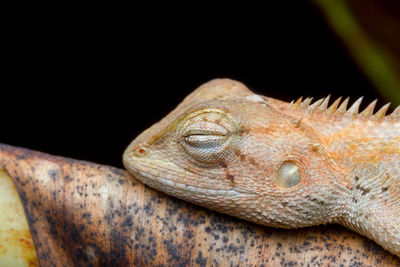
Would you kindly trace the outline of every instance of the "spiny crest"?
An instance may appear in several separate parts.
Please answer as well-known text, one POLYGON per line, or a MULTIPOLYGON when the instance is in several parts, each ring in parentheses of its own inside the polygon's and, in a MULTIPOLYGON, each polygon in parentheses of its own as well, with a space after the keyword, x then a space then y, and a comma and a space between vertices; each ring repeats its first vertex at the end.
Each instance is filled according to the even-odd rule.
POLYGON ((296 109, 299 108, 312 112, 318 111, 327 113, 327 114, 347 116, 365 118, 373 119, 378 120, 387 119, 396 121, 400 121, 400 106, 396 108, 392 114, 388 115, 386 113, 390 106, 390 102, 382 107, 376 112, 374 112, 377 102, 376 100, 369 104, 364 110, 360 112, 360 106, 364 97, 361 97, 352 104, 350 108, 347 108, 349 101, 349 97, 342 101, 342 96, 335 100, 329 107, 330 95, 326 97, 318 100, 311 104, 313 98, 306 98, 304 101, 302 96, 296 101, 292 101, 288 106, 296 109))

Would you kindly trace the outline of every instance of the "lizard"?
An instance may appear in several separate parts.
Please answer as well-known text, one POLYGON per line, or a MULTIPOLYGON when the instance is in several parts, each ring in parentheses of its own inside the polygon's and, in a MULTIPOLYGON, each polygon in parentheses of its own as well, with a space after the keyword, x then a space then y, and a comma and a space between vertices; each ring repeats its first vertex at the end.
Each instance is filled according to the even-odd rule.
POLYGON ((361 97, 348 108, 349 98, 343 101, 339 98, 330 104, 330 96, 312 103, 312 98, 300 99, 290 103, 255 94, 242 83, 228 79, 215 79, 202 85, 189 95, 171 112, 163 119, 146 130, 131 142, 123 154, 123 164, 128 171, 145 184, 165 193, 210 209, 262 225, 290 229, 330 223, 340 224, 373 240, 395 255, 400 256, 400 106, 390 114, 386 114, 389 104, 374 112, 376 100, 360 112, 361 97))

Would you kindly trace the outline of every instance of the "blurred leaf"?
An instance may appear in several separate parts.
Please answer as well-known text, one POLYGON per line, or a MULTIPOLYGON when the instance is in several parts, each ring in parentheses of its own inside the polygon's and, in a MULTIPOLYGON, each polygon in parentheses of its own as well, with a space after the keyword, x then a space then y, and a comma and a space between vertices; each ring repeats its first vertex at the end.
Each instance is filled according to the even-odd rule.
POLYGON ((375 85, 381 94, 396 105, 400 105, 400 2, 395 0, 368 1, 358 0, 339 0, 335 1, 327 0, 313 0, 320 7, 328 22, 341 39, 343 40, 350 54, 355 60, 366 75, 375 85))

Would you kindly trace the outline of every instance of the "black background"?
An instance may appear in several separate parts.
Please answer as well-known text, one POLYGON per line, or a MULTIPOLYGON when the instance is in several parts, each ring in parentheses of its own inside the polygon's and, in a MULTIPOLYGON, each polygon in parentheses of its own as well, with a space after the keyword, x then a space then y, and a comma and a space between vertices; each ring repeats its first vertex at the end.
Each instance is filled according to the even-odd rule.
MULTIPOLYGON (((3 41, 2 77, 0 100, 0 142, 58 155, 121 167, 121 156, 124 149, 134 137, 172 110, 184 97, 201 84, 213 78, 227 77, 242 81, 258 93, 289 101, 304 96, 323 97, 331 93, 334 97, 351 96, 353 101, 360 96, 365 96, 364 106, 379 96, 370 83, 352 60, 342 43, 334 34, 316 7, 305 1, 293 1, 289 4, 279 3, 251 7, 233 6, 220 7, 208 6, 153 6, 141 7, 135 6, 123 7, 94 6, 82 8, 57 9, 32 14, 27 18, 23 14, 12 19, 6 27, 8 31, 3 41)), ((380 106, 386 100, 381 99, 380 106)))

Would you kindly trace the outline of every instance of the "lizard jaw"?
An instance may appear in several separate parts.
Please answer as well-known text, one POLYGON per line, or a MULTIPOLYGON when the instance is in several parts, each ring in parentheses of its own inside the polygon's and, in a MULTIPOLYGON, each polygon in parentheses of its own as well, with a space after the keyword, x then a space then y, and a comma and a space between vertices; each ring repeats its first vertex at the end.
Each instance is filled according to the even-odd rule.
POLYGON ((230 189, 211 189, 189 185, 182 183, 174 181, 139 170, 128 165, 128 170, 138 179, 149 186, 157 189, 166 193, 177 192, 186 192, 183 194, 192 194, 208 196, 221 197, 240 198, 247 197, 245 198, 257 196, 256 192, 243 188, 237 187, 230 189))

